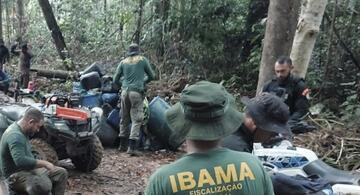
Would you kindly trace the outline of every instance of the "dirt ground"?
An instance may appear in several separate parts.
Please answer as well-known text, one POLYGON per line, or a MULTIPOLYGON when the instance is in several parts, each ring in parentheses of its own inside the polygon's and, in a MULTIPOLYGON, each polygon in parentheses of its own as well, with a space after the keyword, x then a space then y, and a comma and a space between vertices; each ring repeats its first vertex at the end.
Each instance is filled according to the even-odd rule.
POLYGON ((101 164, 97 169, 90 173, 83 173, 76 171, 70 161, 60 161, 59 165, 65 167, 69 172, 69 177, 66 195, 139 195, 143 193, 149 177, 160 165, 168 164, 183 154, 182 152, 170 152, 164 151, 143 153, 145 155, 138 157, 130 157, 125 153, 121 153, 114 149, 106 148, 103 157, 101 164))

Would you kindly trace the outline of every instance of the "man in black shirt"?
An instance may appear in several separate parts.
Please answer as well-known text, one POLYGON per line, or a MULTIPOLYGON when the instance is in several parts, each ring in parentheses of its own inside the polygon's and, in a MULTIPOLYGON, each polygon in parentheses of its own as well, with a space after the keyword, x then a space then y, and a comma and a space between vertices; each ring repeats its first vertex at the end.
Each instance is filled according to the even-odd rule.
POLYGON ((1 38, 0 41, 0 70, 3 70, 3 65, 7 62, 8 62, 10 57, 8 48, 4 45, 4 42, 1 38))
POLYGON ((289 123, 290 127, 292 127, 299 122, 300 122, 302 117, 307 114, 309 108, 309 104, 308 99, 309 89, 306 87, 304 79, 291 74, 291 70, 293 69, 292 61, 289 57, 283 56, 276 61, 274 69, 275 69, 276 78, 275 78, 270 81, 263 87, 262 92, 268 92, 272 94, 276 95, 282 99, 289 107, 290 111, 290 116, 289 123))

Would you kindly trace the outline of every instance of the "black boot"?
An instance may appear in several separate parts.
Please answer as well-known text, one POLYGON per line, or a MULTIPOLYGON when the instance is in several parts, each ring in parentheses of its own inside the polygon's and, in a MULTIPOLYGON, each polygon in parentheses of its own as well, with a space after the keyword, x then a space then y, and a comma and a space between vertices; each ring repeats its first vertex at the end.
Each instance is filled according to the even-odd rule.
POLYGON ((121 152, 125 152, 127 149, 129 144, 129 140, 127 138, 123 137, 119 137, 119 141, 120 139, 118 150, 121 152))
POLYGON ((129 139, 129 146, 127 152, 130 156, 137 156, 141 155, 141 152, 137 150, 138 148, 138 144, 137 140, 129 139))

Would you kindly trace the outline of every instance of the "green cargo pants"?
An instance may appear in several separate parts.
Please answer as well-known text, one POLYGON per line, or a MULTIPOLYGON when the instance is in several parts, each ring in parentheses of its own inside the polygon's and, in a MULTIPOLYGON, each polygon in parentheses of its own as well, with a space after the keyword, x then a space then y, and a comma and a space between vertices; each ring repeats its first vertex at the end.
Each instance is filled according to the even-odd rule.
POLYGON ((128 138, 134 140, 138 140, 141 127, 143 123, 144 118, 143 107, 143 96, 141 93, 133 91, 129 91, 123 90, 121 94, 121 109, 120 113, 121 117, 120 124, 120 128, 119 137, 128 138), (131 123, 131 132, 130 129, 130 121, 131 123))
POLYGON ((55 168, 50 171, 44 168, 39 168, 29 171, 23 171, 17 172, 9 176, 8 181, 10 189, 16 192, 25 193, 29 195, 64 195, 66 187, 68 175, 67 171, 64 168, 55 166, 55 168))

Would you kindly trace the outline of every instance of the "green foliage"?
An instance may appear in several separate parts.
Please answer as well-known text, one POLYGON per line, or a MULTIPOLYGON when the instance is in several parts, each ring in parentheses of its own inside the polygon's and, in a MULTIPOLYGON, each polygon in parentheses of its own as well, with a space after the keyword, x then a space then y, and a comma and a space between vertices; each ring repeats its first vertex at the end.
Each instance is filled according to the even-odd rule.
POLYGON ((359 1, 345 1, 335 4, 336 0, 330 0, 328 4, 320 31, 316 43, 310 63, 306 79, 308 84, 314 93, 311 95, 316 96, 315 102, 329 102, 326 106, 330 108, 337 116, 341 116, 343 120, 354 123, 353 119, 358 118, 360 113, 359 104, 359 89, 357 84, 360 83, 360 68, 354 64, 353 57, 360 59, 357 54, 360 50, 359 38, 360 28, 359 29, 360 18, 356 11, 360 10, 360 5, 359 1), (331 27, 333 20, 335 29, 333 32, 333 39, 330 39, 331 27), (333 9, 336 6, 336 18, 331 18, 333 9), (327 76, 325 74, 327 69, 327 76), (331 42, 331 48, 329 45, 331 42))
MULTIPOLYGON (((142 17, 140 43, 142 50, 158 70, 162 78, 169 78, 172 73, 179 71, 192 79, 206 79, 214 81, 225 80, 225 84, 241 94, 252 95, 256 86, 262 48, 261 43, 265 33, 265 25, 261 23, 259 17, 253 22, 249 22, 248 13, 265 13, 261 8, 255 11, 253 6, 248 6, 256 0, 227 0, 221 1, 211 0, 145 0, 142 17), (242 55, 247 40, 252 47, 245 59, 242 55)), ((80 0, 76 1, 68 0, 52 0, 50 3, 65 40, 70 57, 64 63, 69 64, 76 64, 81 69, 95 61, 100 61, 108 66, 104 69, 111 75, 118 61, 125 56, 127 47, 133 40, 136 31, 139 11, 139 0, 106 0, 98 1, 80 0)), ((353 53, 357 60, 360 49, 359 38, 360 30, 359 26, 360 18, 356 13, 360 8, 359 1, 351 1, 338 2, 335 23, 340 38, 334 35, 332 40, 329 40, 331 19, 324 18, 316 43, 306 79, 316 98, 314 103, 329 98, 337 99, 336 106, 341 104, 341 115, 347 119, 360 113, 358 97, 354 98, 359 91, 356 84, 360 82, 359 68, 355 66, 349 51, 353 53), (328 76, 324 77, 327 60, 328 76), (329 54, 329 41, 333 42, 329 54), (346 83, 355 83, 353 86, 346 83)), ((37 1, 26 1, 26 30, 23 37, 31 43, 35 56, 33 60, 35 67, 54 69, 63 68, 63 63, 59 58, 49 30, 37 1)), ((335 6, 335 0, 330 0, 325 14, 331 17, 332 10, 335 6)), ((10 39, 14 41, 17 25, 14 21, 10 35, 10 39)), ((7 1, 9 8, 14 6, 15 1, 7 1)), ((11 10, 12 20, 16 21, 15 13, 11 10)), ((6 38, 9 32, 4 33, 6 38)))
POLYGON ((341 104, 342 112, 341 110, 342 118, 343 120, 349 122, 357 121, 358 118, 360 118, 360 103, 358 94, 355 91, 354 93, 346 98, 346 101, 341 104))
MULTIPOLYGON (((260 46, 254 49, 249 62, 242 65, 239 55, 242 45, 242 39, 246 30, 245 24, 250 0, 227 0, 223 1, 209 0, 190 1, 182 0, 167 1, 153 0, 145 0, 142 19, 141 40, 141 47, 144 52, 157 67, 161 66, 163 74, 171 74, 173 66, 180 66, 192 77, 198 77, 217 80, 231 78, 232 74, 242 75, 249 70, 256 70, 261 57, 260 46), (170 5, 165 7, 166 1, 170 5)), ((127 45, 132 42, 136 31, 139 9, 139 1, 125 0, 110 0, 96 1, 80 0, 76 1, 68 0, 50 0, 55 17, 64 37, 70 57, 65 63, 73 62, 81 67, 88 65, 95 61, 119 61, 121 57, 125 56, 127 45)), ((51 34, 48 29, 41 10, 37 1, 29 1, 26 7, 26 16, 28 23, 26 33, 22 36, 32 44, 36 59, 33 64, 40 67, 46 67, 50 65, 52 70, 64 66, 59 58, 52 40, 51 34)), ((261 32, 254 40, 263 37, 263 28, 252 27, 252 31, 257 31, 261 32)), ((258 73, 251 71, 251 79, 258 73)))

